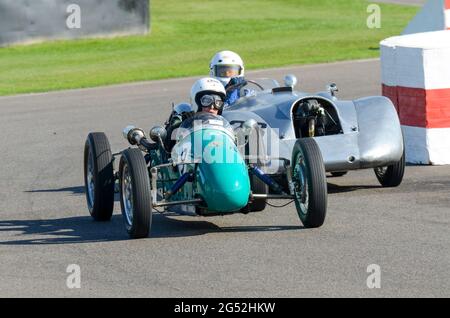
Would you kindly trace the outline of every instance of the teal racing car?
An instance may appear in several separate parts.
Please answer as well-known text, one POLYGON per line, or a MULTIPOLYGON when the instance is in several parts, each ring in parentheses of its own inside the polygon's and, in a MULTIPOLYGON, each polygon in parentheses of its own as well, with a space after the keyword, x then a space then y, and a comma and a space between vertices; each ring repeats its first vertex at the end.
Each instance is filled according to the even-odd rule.
POLYGON ((228 215, 235 213, 246 213, 264 210, 268 199, 294 200, 299 217, 306 228, 320 227, 324 223, 327 207, 327 186, 324 165, 320 149, 313 138, 298 139, 294 147, 290 158, 274 158, 283 162, 286 169, 286 180, 289 191, 262 171, 259 160, 252 160, 246 152, 252 135, 258 130, 258 123, 252 119, 245 121, 237 132, 223 116, 198 113, 184 121, 175 134, 171 132, 169 137, 167 129, 159 126, 152 128, 147 138, 142 129, 130 126, 124 129, 123 134, 128 143, 133 146, 118 153, 112 153, 108 139, 104 133, 90 133, 87 138, 84 151, 84 177, 87 203, 90 214, 97 221, 107 221, 111 219, 113 212, 115 192, 119 193, 121 209, 126 229, 131 238, 147 238, 151 231, 153 210, 160 208, 185 214, 189 213, 202 216, 228 215), (173 144, 169 147, 167 141, 170 137, 173 144))

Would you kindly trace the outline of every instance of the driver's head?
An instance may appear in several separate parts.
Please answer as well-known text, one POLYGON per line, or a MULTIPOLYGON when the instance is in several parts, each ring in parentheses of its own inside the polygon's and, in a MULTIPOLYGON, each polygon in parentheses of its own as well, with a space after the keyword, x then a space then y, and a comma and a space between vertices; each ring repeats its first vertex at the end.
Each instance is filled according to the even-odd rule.
POLYGON ((239 55, 231 51, 222 51, 215 54, 211 61, 210 66, 210 75, 216 78, 221 81, 224 86, 226 86, 232 78, 239 77, 244 77, 245 70, 243 61, 239 55))
POLYGON ((200 98, 201 111, 203 112, 210 113, 216 115, 218 115, 221 110, 222 110, 224 103, 224 101, 222 97, 216 94, 213 94, 207 93, 200 98))
POLYGON ((205 112, 217 115, 221 114, 224 105, 224 101, 226 97, 225 89, 221 82, 216 79, 212 78, 204 78, 197 81, 193 86, 191 90, 191 104, 197 106, 197 112, 205 112))

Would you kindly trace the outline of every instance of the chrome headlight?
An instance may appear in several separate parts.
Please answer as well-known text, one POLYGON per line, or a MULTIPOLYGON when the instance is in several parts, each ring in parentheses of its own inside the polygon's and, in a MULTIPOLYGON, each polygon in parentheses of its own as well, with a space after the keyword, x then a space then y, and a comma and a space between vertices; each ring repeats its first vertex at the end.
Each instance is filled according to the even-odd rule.
POLYGON ((167 130, 164 128, 160 126, 154 126, 150 131, 150 135, 149 133, 151 140, 153 140, 155 142, 160 142, 158 141, 162 140, 166 139, 167 135, 167 130))
POLYGON ((145 138, 145 134, 143 130, 134 126, 130 125, 131 126, 127 126, 123 131, 123 135, 125 139, 127 139, 130 144, 133 145, 139 144, 140 140, 143 138, 145 138))

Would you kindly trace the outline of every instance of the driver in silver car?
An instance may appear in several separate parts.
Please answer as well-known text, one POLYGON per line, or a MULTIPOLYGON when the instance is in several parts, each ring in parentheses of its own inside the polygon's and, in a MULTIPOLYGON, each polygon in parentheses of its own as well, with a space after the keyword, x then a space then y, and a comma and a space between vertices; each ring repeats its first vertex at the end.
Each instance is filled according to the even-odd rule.
POLYGON ((247 89, 241 90, 247 83, 244 76, 245 74, 245 69, 243 60, 239 55, 231 51, 221 51, 214 55, 210 63, 210 76, 211 76, 219 80, 225 88, 226 94, 225 105, 232 105, 238 101, 241 97, 254 95, 254 91, 247 89))

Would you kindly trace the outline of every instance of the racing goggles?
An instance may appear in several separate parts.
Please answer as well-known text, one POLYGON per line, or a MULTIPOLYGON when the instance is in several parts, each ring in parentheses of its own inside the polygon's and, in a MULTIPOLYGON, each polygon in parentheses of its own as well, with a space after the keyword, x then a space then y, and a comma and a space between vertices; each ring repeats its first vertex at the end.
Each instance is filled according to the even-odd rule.
POLYGON ((205 95, 201 97, 200 102, 201 106, 204 107, 212 107, 218 110, 220 110, 223 108, 224 104, 224 102, 220 96, 216 95, 205 95))
POLYGON ((240 66, 238 65, 216 65, 215 67, 215 71, 216 77, 226 77, 224 78, 231 77, 236 77, 240 75, 242 70, 240 66))

